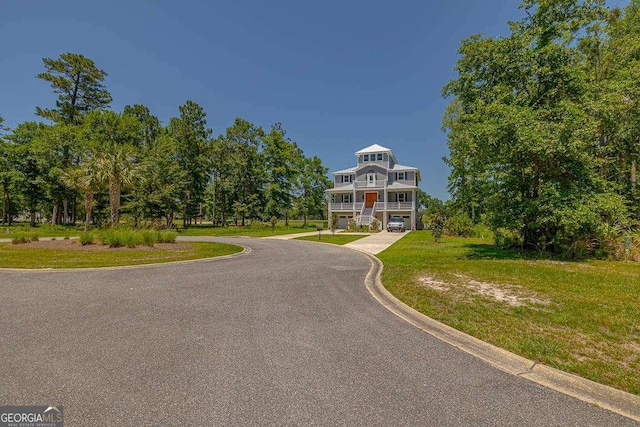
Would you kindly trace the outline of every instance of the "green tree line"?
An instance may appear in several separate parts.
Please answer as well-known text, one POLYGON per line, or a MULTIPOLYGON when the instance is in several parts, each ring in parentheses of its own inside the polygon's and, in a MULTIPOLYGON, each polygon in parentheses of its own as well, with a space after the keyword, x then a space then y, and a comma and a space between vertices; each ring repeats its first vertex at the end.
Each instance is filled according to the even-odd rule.
POLYGON ((442 123, 447 134, 450 153, 445 160, 451 168, 449 187, 457 208, 476 221, 485 220, 498 235, 508 235, 525 247, 547 250, 565 250, 582 242, 594 248, 605 246, 636 227, 640 216, 640 196, 638 186, 638 162, 640 158, 640 0, 631 0, 623 10, 607 7, 603 0, 524 0, 520 5, 527 15, 522 20, 510 23, 510 34, 504 37, 472 36, 462 42, 456 67, 457 77, 444 87, 443 95, 451 100, 442 123))
POLYGON ((330 185, 326 169, 318 157, 307 157, 296 143, 290 140, 281 124, 276 123, 267 131, 239 117, 224 133, 215 137, 207 124, 207 115, 201 106, 190 100, 179 108, 179 114, 164 125, 143 105, 126 106, 121 113, 110 110, 112 99, 104 84, 107 73, 97 67, 91 59, 75 53, 66 53, 55 59, 43 58, 44 71, 36 76, 49 83, 57 98, 54 108, 36 107, 36 113, 49 123, 27 121, 10 130, 0 122, 0 185, 2 193, 2 224, 10 224, 17 215, 27 213, 32 227, 39 221, 48 221, 52 224, 74 224, 83 219, 87 230, 92 224, 116 226, 125 213, 136 224, 150 222, 172 228, 175 218, 182 218, 186 227, 208 216, 225 226, 230 220, 242 223, 249 219, 287 218, 294 216, 302 218, 324 216, 324 190, 330 185))

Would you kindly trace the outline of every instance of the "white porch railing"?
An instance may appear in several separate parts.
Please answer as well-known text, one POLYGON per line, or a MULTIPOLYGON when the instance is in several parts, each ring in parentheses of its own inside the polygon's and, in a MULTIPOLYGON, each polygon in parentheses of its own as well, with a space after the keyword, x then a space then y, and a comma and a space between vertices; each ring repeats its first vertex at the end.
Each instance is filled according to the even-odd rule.
POLYGON ((371 182, 364 180, 358 180, 354 181, 354 184, 356 189, 361 188, 383 188, 387 186, 387 179, 377 179, 373 182, 371 182))
MULTIPOLYGON (((384 202, 379 200, 375 203, 374 207, 374 211, 387 210, 415 210, 415 202, 384 202)), ((361 213, 364 208, 364 202, 358 202, 356 203, 331 203, 330 206, 332 211, 356 211, 361 213)))
POLYGON ((351 211, 355 210, 359 211, 364 205, 364 203, 360 202, 358 203, 332 203, 330 204, 332 212, 333 211, 351 211))
POLYGON ((384 203, 384 209, 387 210, 414 210, 415 208, 415 203, 413 202, 388 202, 384 203))

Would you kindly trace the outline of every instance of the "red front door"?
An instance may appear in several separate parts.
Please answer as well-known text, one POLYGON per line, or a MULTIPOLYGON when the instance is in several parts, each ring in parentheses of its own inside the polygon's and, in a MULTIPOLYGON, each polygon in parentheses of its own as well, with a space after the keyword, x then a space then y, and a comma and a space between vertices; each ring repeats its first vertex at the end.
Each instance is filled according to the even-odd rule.
POLYGON ((365 193, 365 207, 368 208, 372 208, 377 199, 378 194, 376 193, 365 193))

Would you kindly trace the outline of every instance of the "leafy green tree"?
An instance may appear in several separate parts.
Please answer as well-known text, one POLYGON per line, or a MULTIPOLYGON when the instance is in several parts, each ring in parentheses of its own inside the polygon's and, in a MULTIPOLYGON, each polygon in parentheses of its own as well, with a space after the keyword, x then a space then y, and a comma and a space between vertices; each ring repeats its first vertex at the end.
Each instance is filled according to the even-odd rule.
POLYGON ((261 128, 241 118, 236 118, 233 125, 227 128, 222 145, 226 146, 230 150, 226 154, 231 162, 229 171, 225 175, 229 177, 229 182, 231 186, 231 208, 244 227, 246 218, 255 218, 258 214, 262 203, 261 196, 264 179, 263 175, 264 161, 258 151, 261 140, 264 136, 264 132, 261 128))
POLYGON ((325 190, 328 189, 331 183, 327 176, 328 169, 322 165, 321 159, 316 156, 309 158, 301 154, 299 160, 299 164, 297 171, 296 187, 294 195, 294 203, 297 209, 298 214, 303 217, 304 225, 306 225, 308 216, 320 216, 322 219, 326 210, 325 199, 325 190))
POLYGON ((616 10, 611 14, 610 25, 606 27, 608 38, 603 40, 597 39, 583 48, 589 61, 587 72, 593 70, 591 97, 589 106, 594 115, 599 121, 599 133, 601 169, 604 178, 616 183, 619 192, 627 200, 636 219, 640 219, 640 193, 638 187, 638 165, 640 158, 640 1, 631 0, 622 13, 616 10))
POLYGON ((625 223, 625 213, 619 209, 624 202, 598 172, 597 147, 597 124, 584 108, 588 82, 583 71, 583 56, 578 47, 591 28, 604 22, 606 14, 601 1, 556 0, 541 2, 526 0, 522 5, 528 12, 527 18, 511 24, 511 35, 503 38, 489 38, 475 35, 462 42, 457 66, 458 78, 445 86, 443 94, 453 98, 443 122, 448 134, 450 155, 447 161, 452 169, 450 183, 454 196, 485 210, 493 228, 504 227, 519 233, 525 245, 544 249, 594 234, 602 223, 625 223))
POLYGON ((97 67, 92 60, 80 54, 70 53, 64 53, 57 59, 43 58, 45 72, 38 74, 37 77, 49 82, 51 87, 58 96, 55 109, 44 109, 37 106, 36 113, 41 116, 56 122, 77 123, 79 117, 89 111, 102 109, 108 106, 112 100, 111 95, 106 89, 103 83, 107 73, 97 67))
POLYGON ((182 209, 182 201, 183 191, 186 179, 186 172, 181 166, 178 160, 177 143, 171 135, 165 134, 156 139, 152 146, 145 153, 142 160, 141 178, 131 204, 132 209, 139 212, 140 216, 154 219, 165 218, 167 228, 172 228, 175 215, 182 209))
POLYGON ((44 125, 34 122, 25 122, 17 126, 7 138, 14 148, 16 174, 19 190, 26 202, 30 215, 30 225, 34 227, 39 206, 50 194, 51 184, 50 175, 54 167, 51 154, 51 147, 47 144, 43 134, 47 129, 44 125))
POLYGON ((286 134, 280 123, 276 123, 262 140, 262 156, 265 173, 265 181, 264 194, 266 202, 265 215, 277 215, 285 212, 285 224, 288 225, 288 212, 292 205, 296 183, 295 178, 299 175, 299 171, 303 164, 301 160, 303 155, 296 143, 285 138, 286 134))
POLYGON ((123 115, 127 116, 134 117, 140 122, 140 134, 136 139, 137 143, 144 147, 148 147, 153 145, 163 131, 163 129, 158 118, 151 114, 150 110, 145 105, 135 104, 131 106, 128 105, 124 107, 123 115))
POLYGON ((185 104, 179 107, 181 117, 169 119, 169 132, 178 143, 178 160, 186 175, 183 191, 183 218, 185 227, 192 223, 192 218, 199 215, 200 210, 203 205, 205 192, 208 181, 210 148, 210 137, 213 131, 207 127, 206 114, 201 106, 189 99, 185 104))
POLYGON ((210 162, 212 170, 212 175, 213 217, 216 222, 219 214, 222 226, 226 226, 227 219, 227 215, 231 210, 232 202, 233 204, 234 160, 232 154, 235 148, 233 143, 221 135, 213 141, 210 156, 210 162))
POLYGON ((18 159, 15 145, 6 140, 2 132, 8 129, 2 125, 4 120, 0 116, 0 185, 2 189, 2 215, 0 222, 11 225, 12 221, 14 208, 12 199, 17 190, 21 176, 17 168, 18 159))

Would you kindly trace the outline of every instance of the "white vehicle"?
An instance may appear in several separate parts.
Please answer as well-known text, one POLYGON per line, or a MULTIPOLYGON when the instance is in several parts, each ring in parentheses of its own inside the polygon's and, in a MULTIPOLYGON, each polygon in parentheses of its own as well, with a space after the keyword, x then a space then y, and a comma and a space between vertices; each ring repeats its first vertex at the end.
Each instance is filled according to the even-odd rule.
POLYGON ((405 226, 403 218, 399 217, 392 217, 387 224, 387 232, 391 232, 395 230, 402 232, 406 231, 405 230, 405 226))

